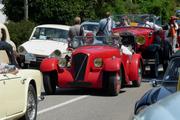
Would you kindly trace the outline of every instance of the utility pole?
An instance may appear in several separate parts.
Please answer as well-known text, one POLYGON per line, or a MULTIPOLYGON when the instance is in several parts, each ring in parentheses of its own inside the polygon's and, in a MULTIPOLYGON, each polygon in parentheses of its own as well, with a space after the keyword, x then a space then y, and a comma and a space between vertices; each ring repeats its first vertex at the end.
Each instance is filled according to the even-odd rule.
POLYGON ((27 20, 28 20, 28 0, 24 0, 24 19, 27 20))

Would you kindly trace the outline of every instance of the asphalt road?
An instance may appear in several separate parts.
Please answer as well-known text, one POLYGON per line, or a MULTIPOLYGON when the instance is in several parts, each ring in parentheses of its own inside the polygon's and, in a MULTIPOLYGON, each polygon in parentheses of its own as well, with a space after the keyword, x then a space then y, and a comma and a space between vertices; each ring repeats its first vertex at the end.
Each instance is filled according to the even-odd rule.
POLYGON ((102 95, 101 93, 94 90, 74 89, 58 89, 57 93, 56 95, 52 95, 46 96, 45 94, 45 100, 39 103, 38 108, 38 113, 37 120, 129 120, 129 119, 132 115, 134 107, 135 101, 139 99, 147 90, 151 88, 151 84, 146 82, 147 83, 143 82, 141 87, 137 88, 127 87, 129 88, 123 88, 118 96, 114 97, 106 96, 102 95))

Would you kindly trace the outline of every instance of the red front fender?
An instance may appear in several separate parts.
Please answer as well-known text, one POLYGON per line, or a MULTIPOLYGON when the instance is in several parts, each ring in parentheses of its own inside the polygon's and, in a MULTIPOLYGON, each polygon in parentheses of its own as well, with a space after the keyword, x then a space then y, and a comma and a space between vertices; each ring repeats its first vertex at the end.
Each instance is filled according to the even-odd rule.
POLYGON ((58 59, 54 58, 46 58, 45 60, 44 58, 40 65, 40 71, 43 72, 47 72, 51 71, 58 70, 58 59))
POLYGON ((140 54, 133 54, 131 61, 131 65, 128 67, 130 67, 129 70, 129 76, 130 80, 139 80, 138 71, 139 66, 141 63, 141 67, 143 67, 142 58, 140 54))
POLYGON ((119 71, 120 70, 121 60, 118 58, 108 58, 104 60, 104 71, 119 71))

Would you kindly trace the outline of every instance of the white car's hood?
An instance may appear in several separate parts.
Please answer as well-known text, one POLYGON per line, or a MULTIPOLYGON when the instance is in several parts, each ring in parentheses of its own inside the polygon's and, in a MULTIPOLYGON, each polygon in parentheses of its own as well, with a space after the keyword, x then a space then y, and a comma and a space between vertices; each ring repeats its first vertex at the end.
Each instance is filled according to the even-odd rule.
POLYGON ((56 41, 48 40, 30 40, 21 45, 22 46, 25 48, 28 53, 30 53, 34 54, 47 56, 54 52, 56 50, 62 51, 60 52, 62 53, 66 52, 66 50, 68 46, 68 44, 66 43, 56 41))

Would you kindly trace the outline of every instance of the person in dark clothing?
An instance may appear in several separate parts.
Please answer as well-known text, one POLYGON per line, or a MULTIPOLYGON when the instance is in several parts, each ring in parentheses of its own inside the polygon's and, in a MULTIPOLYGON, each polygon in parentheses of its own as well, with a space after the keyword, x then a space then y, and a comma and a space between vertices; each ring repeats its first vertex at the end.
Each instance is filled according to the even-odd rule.
POLYGON ((72 41, 75 36, 83 36, 84 34, 83 26, 82 28, 80 24, 81 24, 81 18, 79 17, 75 17, 74 21, 74 25, 70 27, 68 34, 68 47, 71 48, 72 47, 71 43, 72 45, 72 41))
POLYGON ((83 34, 83 30, 80 24, 81 24, 81 18, 79 17, 75 17, 74 21, 74 25, 70 27, 68 34, 69 39, 71 40, 75 37, 73 36, 82 36, 83 34))
POLYGON ((0 41, 0 50, 5 50, 6 51, 8 56, 10 60, 10 64, 14 65, 19 68, 19 66, 16 60, 14 55, 12 46, 8 43, 4 41, 0 41))

